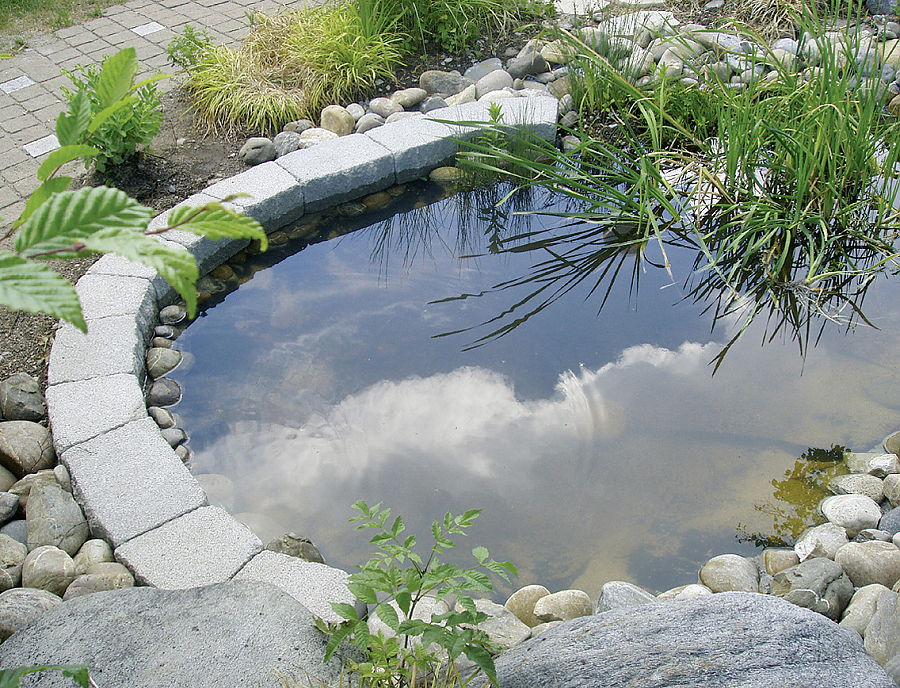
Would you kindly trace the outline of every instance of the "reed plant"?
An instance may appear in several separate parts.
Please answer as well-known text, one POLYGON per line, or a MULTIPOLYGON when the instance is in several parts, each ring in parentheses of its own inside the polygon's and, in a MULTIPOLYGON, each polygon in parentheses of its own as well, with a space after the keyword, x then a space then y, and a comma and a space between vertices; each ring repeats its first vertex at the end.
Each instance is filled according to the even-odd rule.
MULTIPOLYGON (((727 316, 738 320, 737 332, 716 360, 716 365, 758 314, 769 314, 769 338, 786 331, 803 346, 819 335, 826 322, 837 320, 848 325, 866 319, 861 308, 868 284, 880 274, 900 267, 896 243, 898 228, 898 124, 884 112, 875 76, 871 80, 855 65, 861 38, 849 30, 839 42, 820 40, 816 68, 797 75, 780 66, 770 53, 758 56, 777 65, 775 77, 759 80, 742 90, 711 80, 707 85, 715 110, 672 108, 686 91, 667 97, 639 88, 608 59, 571 35, 576 100, 582 108, 598 106, 598 98, 607 95, 609 131, 598 139, 583 133, 580 147, 566 154, 535 140, 530 143, 552 162, 482 146, 469 155, 468 165, 519 170, 519 184, 549 186, 581 203, 580 211, 563 213, 569 221, 563 229, 510 240, 511 250, 540 250, 548 257, 536 264, 532 274, 498 287, 531 287, 530 295, 519 302, 515 323, 532 315, 586 279, 607 298, 616 275, 631 261, 633 281, 651 261, 671 271, 666 247, 689 246, 697 255, 691 274, 671 277, 685 282, 689 297, 706 303, 715 321, 727 316), (707 128, 698 126, 698 113, 707 128)), ((819 32, 823 22, 812 7, 796 17, 801 42, 819 32)), ((502 335, 512 322, 493 328, 484 338, 502 335)))

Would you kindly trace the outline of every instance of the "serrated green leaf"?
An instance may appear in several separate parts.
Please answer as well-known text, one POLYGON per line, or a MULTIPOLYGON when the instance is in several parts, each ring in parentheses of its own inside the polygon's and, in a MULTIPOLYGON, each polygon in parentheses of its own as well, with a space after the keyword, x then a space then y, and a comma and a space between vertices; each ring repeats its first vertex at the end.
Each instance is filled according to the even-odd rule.
POLYGON ((47 265, 28 260, 8 251, 0 251, 0 302, 13 310, 18 310, 34 313, 44 313, 69 322, 86 333, 87 328, 75 289, 66 278, 50 269, 47 265))
POLYGON ((495 687, 497 684, 496 672, 493 659, 489 652, 483 648, 476 645, 469 644, 464 649, 464 654, 482 670, 495 687))
POLYGON ((246 238, 259 240, 261 251, 267 250, 268 245, 266 233, 262 226, 254 219, 225 207, 218 203, 210 203, 200 208, 188 208, 183 206, 172 211, 167 219, 168 224, 182 230, 207 237, 212 240, 218 240, 226 238, 246 238), (191 218, 185 221, 187 217, 191 218))
MULTIPOLYGON (((122 100, 115 102, 99 111, 93 118, 87 128, 87 134, 93 134, 114 114, 121 109, 133 104, 138 100, 134 97, 129 97, 122 100)), ((124 139, 124 132, 119 131, 119 133, 124 139)), ((122 160, 114 160, 118 164, 122 160)))
POLYGON ((376 591, 370 586, 363 583, 355 582, 348 582, 348 589, 360 600, 368 604, 374 604, 378 602, 376 591))
POLYGON ((458 594, 457 597, 457 604, 465 610, 472 613, 476 613, 476 606, 474 600, 470 596, 462 594, 458 594))
POLYGON ((479 564, 484 564, 489 557, 489 551, 485 547, 481 546, 476 546, 472 551, 473 556, 478 560, 479 564))
POLYGON ((15 247, 18 252, 28 255, 67 248, 76 243, 83 243, 87 237, 102 230, 113 229, 120 235, 141 236, 152 215, 152 210, 142 205, 120 190, 101 186, 84 188, 55 194, 37 208, 21 227, 16 237, 15 247))
POLYGON ((328 662, 342 641, 348 637, 353 631, 355 627, 352 623, 346 623, 338 628, 330 637, 326 645, 325 651, 324 662, 328 662))
POLYGON ((181 247, 158 241, 141 233, 135 235, 127 236, 122 233, 107 229, 84 238, 82 242, 89 250, 114 253, 128 259, 153 268, 176 290, 185 302, 190 318, 195 318, 197 306, 196 282, 198 278, 198 270, 195 258, 186 250, 181 247))
POLYGON ((72 181, 70 177, 56 177, 46 181, 31 194, 24 210, 18 219, 13 225, 14 230, 20 227, 33 213, 40 206, 54 194, 64 191, 68 188, 72 181))
POLYGON ((391 529, 391 533, 394 538, 399 538, 400 534, 405 530, 405 524, 401 516, 397 516, 397 518, 395 519, 391 529))
POLYGON ((369 645, 370 641, 370 635, 367 623, 365 620, 361 620, 353 627, 354 643, 359 647, 365 647, 369 645))
POLYGON ((391 605, 387 603, 380 603, 377 608, 377 614, 379 619, 395 632, 399 632, 400 622, 396 609, 391 605))
POLYGON ((90 688, 90 680, 88 668, 87 666, 80 666, 78 667, 60 667, 61 670, 64 676, 72 678, 77 684, 83 688, 90 688))
POLYGON ((412 597, 409 591, 401 591, 396 594, 395 600, 398 606, 405 616, 409 616, 412 597))
POLYGON ((346 603, 330 603, 333 611, 346 620, 354 622, 358 621, 359 619, 354 606, 346 603))
POLYGON ((43 182, 57 169, 62 165, 77 159, 85 157, 91 157, 99 152, 97 148, 87 145, 66 145, 50 153, 40 166, 37 172, 38 179, 43 182))
POLYGON ((460 517, 459 522, 461 524, 469 524, 477 518, 479 517, 483 510, 479 508, 475 509, 468 510, 460 517))
POLYGON ((119 51, 104 62, 96 87, 96 92, 101 108, 105 108, 114 103, 123 99, 130 92, 139 68, 135 48, 129 47, 119 51))
POLYGON ((78 665, 44 665, 40 666, 33 666, 19 667, 11 669, 4 669, 0 670, 0 688, 18 688, 21 678, 32 673, 47 671, 61 671, 64 676, 71 678, 79 685, 85 688, 89 688, 90 682, 87 666, 78 665))
POLYGON ((485 591, 489 591, 493 589, 493 587, 489 577, 485 574, 483 572, 470 570, 465 572, 464 576, 467 589, 485 591))
POLYGON ((81 87, 69 101, 69 109, 67 113, 62 113, 57 117, 55 131, 57 139, 62 147, 84 143, 87 128, 91 122, 91 104, 85 90, 81 87))

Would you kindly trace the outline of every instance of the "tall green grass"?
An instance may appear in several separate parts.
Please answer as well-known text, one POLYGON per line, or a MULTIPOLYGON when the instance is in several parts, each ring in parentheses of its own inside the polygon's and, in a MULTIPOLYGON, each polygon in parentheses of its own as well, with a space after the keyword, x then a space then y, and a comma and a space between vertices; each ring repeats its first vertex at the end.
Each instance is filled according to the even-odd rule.
MULTIPOLYGON (((691 274, 671 277, 685 282, 689 297, 707 304, 716 321, 726 316, 738 319, 737 333, 717 359, 717 364, 757 315, 769 317, 768 337, 787 331, 803 347, 817 337, 826 322, 837 320, 847 325, 866 319, 861 306, 868 285, 881 273, 900 268, 897 246, 900 139, 897 122, 885 114, 874 82, 869 82, 853 67, 859 36, 848 32, 842 45, 824 44, 816 73, 801 76, 779 68, 776 80, 761 80, 742 91, 711 81, 715 118, 702 109, 675 107, 688 91, 674 87, 668 96, 638 88, 612 62, 571 36, 576 97, 583 108, 606 107, 613 130, 599 141, 584 134, 581 146, 570 155, 532 141, 553 162, 535 162, 535 156, 518 156, 482 145, 468 164, 520 170, 519 184, 549 186, 579 201, 584 210, 565 214, 574 224, 563 230, 529 237, 528 247, 517 245, 514 250, 541 250, 546 257, 530 275, 500 287, 532 285, 530 294, 518 307, 527 318, 585 279, 606 299, 616 276, 630 263, 634 282, 647 264, 651 244, 660 266, 668 269, 667 246, 691 246, 698 256, 691 274), (698 126, 697 114, 708 129, 698 126)), ((796 19, 802 34, 818 34, 822 19, 811 10, 796 19)), ((504 333, 497 327, 486 338, 504 333)))
POLYGON ((369 24, 365 25, 344 4, 270 16, 255 15, 251 33, 238 50, 210 46, 190 71, 187 86, 193 95, 196 112, 211 127, 222 126, 268 132, 274 131, 289 121, 306 117, 317 119, 318 113, 325 105, 352 97, 362 90, 371 88, 378 79, 391 80, 394 68, 402 61, 398 37, 390 33, 380 34, 369 24))

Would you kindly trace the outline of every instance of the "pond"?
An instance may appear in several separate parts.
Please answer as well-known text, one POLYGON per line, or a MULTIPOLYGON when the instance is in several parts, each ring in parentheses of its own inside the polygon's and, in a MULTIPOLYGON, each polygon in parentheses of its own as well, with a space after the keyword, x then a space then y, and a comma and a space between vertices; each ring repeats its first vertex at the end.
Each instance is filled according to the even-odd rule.
MULTIPOLYGON (((266 541, 291 530, 313 539, 329 564, 349 569, 369 558, 367 537, 347 524, 353 501, 385 502, 424 540, 432 519, 478 506, 485 509, 464 548, 484 544, 495 558, 517 564, 520 584, 540 583, 553 590, 579 587, 594 597, 607 580, 627 580, 657 591, 695 581, 698 568, 711 556, 727 552, 751 555, 758 551, 751 535, 778 531, 772 510, 809 510, 810 504, 778 504, 772 488, 810 447, 841 445, 864 452, 897 427, 900 413, 900 306, 895 282, 877 279, 868 293, 865 310, 878 329, 830 327, 802 358, 795 341, 781 336, 761 347, 766 323, 755 322, 729 352, 714 376, 711 361, 733 334, 728 317, 715 323, 703 304, 685 298, 684 280, 695 258, 688 249, 669 251, 675 281, 662 269, 642 269, 639 294, 632 290, 630 269, 616 281, 603 310, 585 282, 503 336, 474 343, 519 313, 509 311, 527 289, 492 290, 492 286, 526 275, 544 256, 531 252, 491 254, 499 233, 526 230, 522 218, 472 210, 471 197, 440 198, 437 186, 408 187, 389 210, 355 220, 340 215, 316 225, 308 221, 286 233, 299 239, 232 262, 237 278, 225 284, 177 341, 186 362, 172 374, 185 391, 176 409, 191 437, 192 467, 210 494, 266 541), (480 325, 507 313, 495 326, 480 325)), ((534 216, 531 229, 556 226, 559 218, 534 216)), ((542 196, 530 200, 542 207, 563 201, 542 196)))

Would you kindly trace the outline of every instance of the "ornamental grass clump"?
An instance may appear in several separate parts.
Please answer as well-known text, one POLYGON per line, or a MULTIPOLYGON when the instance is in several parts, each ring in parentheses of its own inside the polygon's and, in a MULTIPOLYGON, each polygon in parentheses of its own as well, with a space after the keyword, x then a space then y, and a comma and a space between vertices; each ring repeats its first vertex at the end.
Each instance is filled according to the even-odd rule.
POLYGON ((200 119, 209 126, 274 131, 287 122, 305 117, 316 120, 323 106, 346 101, 371 92, 379 82, 393 82, 395 69, 414 51, 426 51, 426 44, 437 43, 442 49, 458 52, 470 49, 478 38, 497 34, 532 18, 548 14, 547 5, 533 0, 429 0, 422 2, 407 0, 357 0, 271 16, 253 14, 250 35, 238 49, 205 45, 186 34, 172 43, 168 52, 173 59, 189 62, 187 84, 200 119))
POLYGON ((308 117, 316 119, 322 107, 373 86, 378 79, 389 80, 401 57, 396 36, 372 34, 344 4, 335 7, 308 9, 272 16, 254 15, 251 33, 238 50, 217 46, 208 47, 189 73, 187 87, 193 96, 196 110, 201 120, 210 127, 247 128, 258 131, 272 131, 292 120, 308 117))
MULTIPOLYGON (((518 170, 520 185, 546 185, 578 201, 582 210, 564 214, 572 221, 562 229, 506 239, 510 250, 540 250, 546 256, 527 276, 499 288, 531 286, 531 294, 517 305, 514 323, 522 321, 586 279, 606 298, 619 271, 631 260, 633 283, 651 263, 669 270, 673 281, 684 281, 688 297, 706 303, 716 322, 727 316, 738 321, 737 332, 716 359, 717 364, 758 314, 768 314, 768 339, 780 332, 790 333, 802 346, 819 336, 827 321, 868 322, 860 307, 869 284, 879 275, 900 268, 897 249, 900 134, 896 120, 884 113, 877 74, 869 78, 855 60, 862 42, 859 35, 847 30, 839 40, 820 40, 822 20, 812 8, 797 17, 800 45, 816 40, 815 63, 800 73, 785 69, 764 46, 756 53, 757 64, 774 64, 775 72, 740 89, 709 79, 702 108, 683 107, 689 90, 659 80, 655 89, 643 90, 604 57, 572 35, 567 38, 577 55, 570 64, 576 101, 586 119, 602 97, 608 115, 601 133, 581 132, 581 145, 568 154, 533 139, 530 145, 553 157, 550 163, 479 145, 467 163, 518 170), (689 275, 674 276, 666 253, 671 246, 690 247, 697 257, 689 275)), ((509 323, 490 332, 485 339, 508 332, 509 323)))

